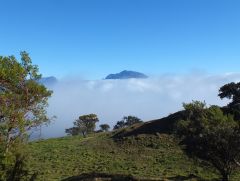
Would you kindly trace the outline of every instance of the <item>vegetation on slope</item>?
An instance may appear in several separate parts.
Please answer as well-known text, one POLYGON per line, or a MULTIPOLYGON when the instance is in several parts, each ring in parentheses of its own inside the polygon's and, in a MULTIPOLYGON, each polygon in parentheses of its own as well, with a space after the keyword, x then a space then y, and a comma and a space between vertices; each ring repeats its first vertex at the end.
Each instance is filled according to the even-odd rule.
POLYGON ((218 178, 217 174, 212 174, 213 172, 211 167, 189 159, 178 145, 177 141, 171 136, 166 134, 146 135, 139 135, 135 137, 127 137, 120 139, 117 141, 111 138, 113 136, 109 133, 99 133, 101 134, 92 135, 86 138, 78 136, 44 140, 30 143, 30 157, 28 166, 32 173, 38 172, 37 180, 61 180, 69 178, 73 176, 78 176, 89 173, 101 173, 114 174, 131 175, 137 178, 157 179, 158 180, 166 179, 173 180, 183 180, 183 178, 197 180, 210 180, 218 178))

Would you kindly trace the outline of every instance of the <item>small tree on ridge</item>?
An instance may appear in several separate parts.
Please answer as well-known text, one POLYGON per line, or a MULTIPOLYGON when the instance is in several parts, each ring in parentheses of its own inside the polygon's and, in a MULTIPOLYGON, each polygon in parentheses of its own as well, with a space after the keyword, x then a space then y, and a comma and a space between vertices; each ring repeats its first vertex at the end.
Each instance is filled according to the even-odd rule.
POLYGON ((100 126, 101 130, 105 132, 109 131, 110 127, 108 124, 101 124, 100 126))

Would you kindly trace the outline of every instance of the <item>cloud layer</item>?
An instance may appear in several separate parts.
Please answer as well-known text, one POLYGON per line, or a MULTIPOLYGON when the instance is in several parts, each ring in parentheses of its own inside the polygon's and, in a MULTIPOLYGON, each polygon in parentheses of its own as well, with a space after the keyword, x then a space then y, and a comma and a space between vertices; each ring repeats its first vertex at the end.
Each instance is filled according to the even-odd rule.
POLYGON ((158 77, 146 79, 111 80, 99 80, 89 81, 78 79, 68 79, 62 80, 53 87, 51 88, 54 92, 53 96, 49 101, 49 105, 48 112, 50 116, 56 115, 57 119, 52 124, 47 127, 42 129, 42 138, 63 136, 65 129, 71 127, 74 120, 80 115, 93 113, 97 114, 100 120, 100 124, 107 123, 112 126, 125 115, 135 115, 146 121, 163 117, 182 109, 182 103, 197 100, 205 101, 209 104, 225 105, 227 100, 220 100, 217 95, 220 87, 227 83, 240 81, 240 74, 232 74, 214 75, 210 76, 205 74, 189 74, 185 75, 163 75, 158 77))

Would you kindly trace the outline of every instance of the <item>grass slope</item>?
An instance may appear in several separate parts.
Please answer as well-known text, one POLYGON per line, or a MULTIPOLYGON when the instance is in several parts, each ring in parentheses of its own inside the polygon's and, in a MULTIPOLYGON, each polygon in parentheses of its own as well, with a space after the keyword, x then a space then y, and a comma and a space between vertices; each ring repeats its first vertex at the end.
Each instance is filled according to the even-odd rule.
MULTIPOLYGON (((133 137, 125 137, 117 141, 112 138, 112 133, 101 133, 84 138, 78 136, 44 140, 30 143, 29 147, 30 151, 28 166, 31 171, 31 173, 38 172, 37 180, 62 180, 75 176, 83 176, 90 173, 107 174, 112 174, 131 175, 138 180, 148 180, 152 179, 159 180, 211 180, 219 177, 217 175, 212 173, 212 169, 195 162, 187 157, 178 145, 175 139, 171 136, 167 134, 163 134, 149 135, 143 134, 133 137)), ((72 180, 81 180, 74 177, 72 180)))
POLYGON ((116 138, 120 138, 124 137, 135 136, 141 134, 146 134, 150 135, 158 133, 164 133, 169 134, 173 133, 176 122, 180 120, 184 120, 185 116, 186 118, 185 111, 179 111, 166 117, 159 119, 146 122, 142 123, 136 124, 132 126, 117 132, 113 137, 116 138))
MULTIPOLYGON (((97 180, 104 180, 103 178, 113 178, 110 180, 166 180, 193 180, 207 180, 205 181, 219 180, 219 176, 215 170, 210 166, 203 162, 190 159, 182 150, 177 141, 171 134, 173 132, 176 121, 184 119, 185 115, 185 111, 181 111, 161 119, 133 125, 133 126, 109 133, 101 133, 90 135, 86 138, 78 136, 44 140, 30 143, 29 146, 29 157, 27 165, 31 173, 38 173, 37 180, 41 181, 45 180, 49 181, 54 180, 72 181, 85 180, 91 181, 97 178, 102 178, 97 180)), ((230 178, 234 181, 240 180, 240 171, 230 178)))

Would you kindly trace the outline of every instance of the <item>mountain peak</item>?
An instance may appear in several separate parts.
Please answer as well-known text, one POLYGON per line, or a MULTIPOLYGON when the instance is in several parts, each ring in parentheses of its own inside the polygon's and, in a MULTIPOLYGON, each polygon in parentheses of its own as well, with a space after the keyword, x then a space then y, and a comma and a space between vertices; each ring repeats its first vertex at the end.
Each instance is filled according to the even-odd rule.
POLYGON ((52 76, 48 77, 42 77, 39 81, 39 83, 44 85, 48 87, 49 86, 51 86, 57 83, 58 81, 56 77, 52 76))
POLYGON ((148 76, 142 73, 134 71, 125 70, 119 73, 114 74, 110 74, 104 79, 128 79, 132 78, 139 79, 143 79, 148 78, 148 76))

